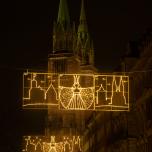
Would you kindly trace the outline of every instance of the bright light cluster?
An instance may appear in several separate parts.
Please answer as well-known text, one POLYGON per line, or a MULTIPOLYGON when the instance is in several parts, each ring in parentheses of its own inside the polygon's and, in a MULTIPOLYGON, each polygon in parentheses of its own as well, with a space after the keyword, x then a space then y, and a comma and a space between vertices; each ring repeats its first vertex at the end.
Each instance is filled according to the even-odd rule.
MULTIPOLYGON (((80 79, 81 75, 60 75, 59 82, 59 95, 60 107, 64 109, 79 110, 89 109, 93 104, 94 100, 94 87, 93 82, 91 87, 82 87, 80 84, 80 79), (69 87, 67 82, 66 86, 63 86, 62 81, 64 81, 64 76, 66 76, 68 80, 73 78, 73 85, 69 87)), ((84 81, 81 83, 85 83, 85 79, 84 81)), ((88 75, 85 77, 89 77, 88 75)))
POLYGON ((51 136, 50 137, 44 136, 24 136, 23 139, 23 147, 22 152, 80 152, 82 151, 81 146, 81 141, 80 136, 65 136, 61 137, 51 136))
POLYGON ((39 73, 23 73, 23 108, 46 108, 50 107, 65 110, 89 110, 110 111, 129 111, 129 76, 119 75, 104 75, 82 74, 61 74, 39 73))

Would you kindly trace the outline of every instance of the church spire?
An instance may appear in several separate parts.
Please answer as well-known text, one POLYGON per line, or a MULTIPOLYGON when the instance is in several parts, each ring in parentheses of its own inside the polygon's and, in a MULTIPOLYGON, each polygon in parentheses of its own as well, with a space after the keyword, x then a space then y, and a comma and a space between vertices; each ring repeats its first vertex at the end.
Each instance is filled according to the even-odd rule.
POLYGON ((81 3, 81 7, 80 18, 80 22, 86 22, 86 18, 84 6, 84 0, 82 0, 81 3))
POLYGON ((84 5, 84 0, 81 0, 81 7, 80 18, 80 22, 78 30, 78 33, 83 32, 88 32, 87 22, 86 17, 84 5))
POLYGON ((67 1, 65 0, 60 0, 59 9, 57 22, 61 24, 65 24, 65 23, 69 24, 70 22, 69 11, 68 10, 67 1))
POLYGON ((91 41, 90 35, 89 35, 87 23, 85 11, 84 4, 84 0, 82 0, 81 3, 80 20, 79 27, 78 25, 77 41, 77 47, 76 52, 79 57, 80 60, 82 65, 91 65, 93 64, 92 59, 93 61, 93 55, 94 51, 91 46, 92 46, 91 41))
POLYGON ((74 38, 73 29, 70 22, 70 18, 67 4, 67 0, 60 0, 59 4, 59 8, 57 20, 54 24, 53 33, 53 53, 72 53, 73 51, 73 42, 74 44, 73 40, 74 38))

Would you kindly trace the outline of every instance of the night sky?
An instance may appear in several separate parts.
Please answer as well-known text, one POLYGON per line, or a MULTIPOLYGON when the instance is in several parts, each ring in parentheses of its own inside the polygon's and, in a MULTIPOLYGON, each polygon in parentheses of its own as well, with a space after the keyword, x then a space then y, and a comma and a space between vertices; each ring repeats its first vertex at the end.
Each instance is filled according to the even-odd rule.
MULTIPOLYGON (((0 69, 1 73, 0 77, 1 83, 1 116, 0 114, 1 122, 1 129, 3 133, 1 135, 4 139, 0 146, 2 146, 4 151, 15 152, 21 140, 21 135, 33 132, 39 132, 44 126, 44 120, 37 110, 34 115, 30 115, 31 111, 26 112, 26 114, 21 110, 22 96, 22 72, 28 68, 46 70, 47 68, 47 55, 52 49, 52 28, 53 22, 57 17, 59 0, 46 0, 42 1, 34 0, 17 0, 15 1, 5 2, 2 12, 1 25, 3 26, 1 34, 3 39, 1 47, 0 64, 0 69)), ((86 12, 89 29, 91 35, 94 42, 95 54, 95 63, 102 73, 102 71, 112 71, 120 62, 120 58, 125 54, 127 47, 129 41, 137 40, 146 30, 148 28, 152 27, 152 1, 141 0, 89 0, 85 0, 86 12)), ((69 11, 70 11, 71 22, 76 21, 74 22, 78 25, 80 9, 80 0, 68 0, 69 11)), ((45 113, 43 110, 40 114, 45 113)))
MULTIPOLYGON (((141 36, 145 32, 147 28, 151 27, 152 23, 152 1, 140 0, 109 0, 105 1, 101 0, 85 0, 86 13, 89 29, 90 34, 94 42, 95 54, 95 60, 96 66, 100 68, 100 71, 108 71, 115 68, 120 62, 120 58, 126 52, 127 46, 129 41, 135 40, 141 36)), ((3 47, 9 51, 4 52, 4 58, 2 56, 3 64, 9 65, 17 67, 38 67, 41 69, 43 69, 47 63, 47 56, 48 52, 52 50, 52 27, 53 21, 57 19, 59 0, 47 0, 43 1, 31 0, 21 1, 17 0, 16 2, 12 1, 7 8, 5 16, 5 20, 8 24, 7 35, 7 45, 3 47), (5 59, 8 57, 9 61, 5 59)), ((78 26, 79 21, 80 7, 80 0, 69 0, 68 3, 71 21, 71 22, 75 21, 78 26)))

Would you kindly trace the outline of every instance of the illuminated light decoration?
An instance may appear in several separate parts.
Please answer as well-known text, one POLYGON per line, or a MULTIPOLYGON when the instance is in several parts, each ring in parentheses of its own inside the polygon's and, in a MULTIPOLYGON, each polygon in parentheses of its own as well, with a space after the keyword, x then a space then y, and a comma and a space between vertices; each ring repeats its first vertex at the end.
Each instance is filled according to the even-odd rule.
POLYGON ((51 136, 24 136, 23 139, 23 145, 22 152, 38 152, 36 151, 43 152, 81 152, 82 150, 82 145, 80 136, 65 136, 61 137, 51 136))
POLYGON ((107 111, 129 111, 129 77, 122 75, 104 75, 82 74, 61 74, 39 73, 23 73, 23 108, 54 108, 62 110, 84 110, 107 111))
POLYGON ((58 78, 55 74, 41 73, 30 73, 26 72, 28 73, 24 73, 23 78, 23 107, 40 108, 46 108, 46 106, 58 106, 58 94, 57 96, 58 90, 57 92, 58 86, 58 78))
MULTIPOLYGON (((60 75, 59 80, 59 93, 60 109, 80 110, 84 110, 88 109, 93 105, 94 101, 94 91, 95 93, 94 86, 94 80, 92 83, 92 87, 81 87, 80 82, 80 78, 83 77, 87 79, 91 75, 83 75, 79 74, 75 75, 71 75, 63 74, 65 75, 60 75), (61 81, 64 81, 64 77, 63 79, 61 78, 65 76, 67 79, 72 81, 73 78, 73 82, 71 87, 66 87, 62 85, 61 81), (72 76, 72 80, 71 78, 72 76)), ((86 82, 84 81, 83 81, 82 84, 86 82)), ((93 76, 91 76, 92 78, 93 81, 93 76)), ((67 83, 66 85, 68 85, 67 83)))
POLYGON ((96 92, 96 110, 111 111, 120 111, 129 110, 129 78, 128 76, 114 75, 97 75, 95 76, 96 92))

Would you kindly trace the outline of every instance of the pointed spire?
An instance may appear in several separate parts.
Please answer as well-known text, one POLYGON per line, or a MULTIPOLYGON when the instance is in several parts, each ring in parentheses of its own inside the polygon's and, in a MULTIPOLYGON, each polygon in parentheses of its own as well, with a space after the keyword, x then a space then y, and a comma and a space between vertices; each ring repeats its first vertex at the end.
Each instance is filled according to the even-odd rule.
POLYGON ((84 22, 85 21, 86 23, 86 18, 84 6, 84 0, 81 0, 81 9, 80 18, 80 22, 84 22))
POLYGON ((84 4, 84 0, 81 0, 81 7, 80 18, 80 22, 78 30, 78 33, 82 32, 86 32, 87 34, 88 30, 87 24, 85 11, 84 4))
POLYGON ((88 29, 86 17, 84 5, 84 0, 81 0, 81 7, 80 18, 80 22, 78 27, 77 40, 77 46, 76 53, 80 59, 82 65, 93 65, 94 55, 94 51, 92 47, 90 35, 88 31, 88 29))
POLYGON ((59 9, 57 22, 60 23, 70 23, 69 11, 68 10, 67 1, 65 0, 60 0, 59 9))

